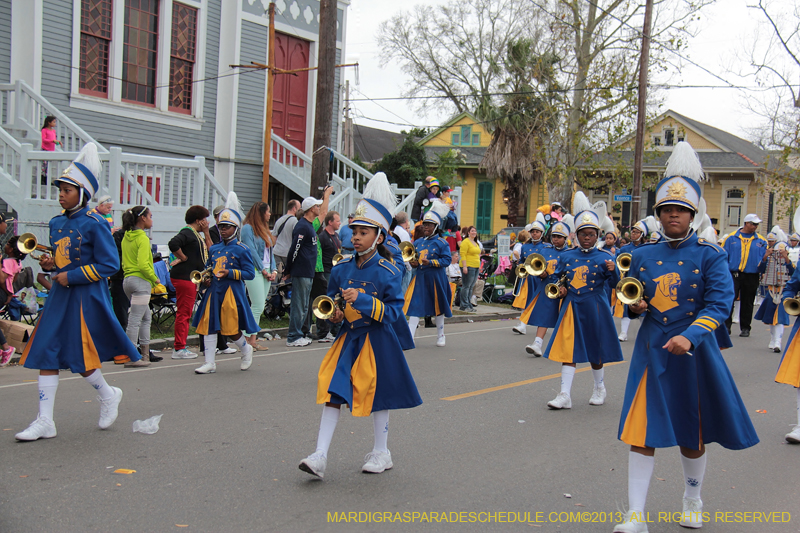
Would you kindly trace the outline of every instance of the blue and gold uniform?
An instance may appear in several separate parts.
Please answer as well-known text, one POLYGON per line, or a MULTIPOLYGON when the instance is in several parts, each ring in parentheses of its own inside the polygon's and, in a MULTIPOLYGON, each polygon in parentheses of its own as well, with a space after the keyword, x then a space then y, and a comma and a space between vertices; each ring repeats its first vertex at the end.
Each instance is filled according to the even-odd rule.
POLYGON ((426 265, 421 264, 417 267, 415 276, 410 283, 405 295, 405 305, 403 309, 404 314, 412 317, 435 316, 443 315, 448 318, 452 316, 451 306, 452 296, 449 282, 446 273, 446 268, 451 262, 451 253, 448 242, 439 235, 435 234, 428 237, 419 239, 413 243, 421 259, 427 259, 431 262, 426 265))
MULTIPOLYGON (((792 385, 797 388, 800 387, 800 340, 797 333, 800 328, 800 316, 795 321, 794 325, 791 331, 775 378, 775 382, 792 385)), ((800 290, 800 269, 795 269, 791 279, 784 287, 782 299, 795 298, 800 290)))
POLYGON ((130 341, 112 311, 107 282, 107 278, 119 270, 119 258, 108 224, 102 216, 85 208, 55 216, 49 222, 49 240, 54 252, 55 274, 68 272, 68 288, 54 282, 47 303, 21 358, 20 364, 33 369, 68 369, 77 374, 101 368, 101 362, 111 360, 118 355, 127 355, 133 362, 142 359, 137 349, 130 341))
POLYGON ((566 251, 559 256, 554 275, 558 280, 566 273, 568 284, 567 294, 561 306, 556 325, 544 355, 552 360, 563 363, 585 363, 602 364, 624 360, 618 340, 608 338, 608 331, 615 328, 605 289, 605 283, 610 278, 615 285, 618 278, 616 271, 609 271, 606 262, 614 260, 613 253, 592 247, 588 250, 577 248, 566 251))
MULTIPOLYGON (((416 348, 415 344, 404 315, 401 315, 393 325, 396 334, 401 347, 404 351, 416 348)), ((402 253, 395 239, 389 234, 386 240, 385 245, 392 254, 394 263, 401 271, 401 276, 404 272, 405 268, 405 264, 402 258, 402 253)))
POLYGON ((717 245, 698 238, 693 231, 674 248, 666 242, 645 245, 635 250, 629 275, 643 282, 648 308, 638 334, 631 362, 618 435, 621 440, 634 446, 659 448, 678 445, 697 450, 704 443, 716 442, 729 449, 741 449, 756 445, 758 439, 732 377, 722 357, 714 331, 722 326, 729 313, 733 297, 732 281, 727 269, 727 254, 717 245), (675 355, 662 348, 673 336, 682 335, 692 343, 692 355, 675 355))
POLYGON ((551 328, 555 326, 559 315, 560 299, 550 299, 545 293, 545 287, 550 283, 555 283, 559 280, 555 273, 559 257, 568 250, 566 245, 559 250, 550 244, 545 244, 538 253, 543 255, 547 263, 547 277, 543 279, 537 277, 537 285, 527 306, 521 314, 520 320, 523 324, 551 328))
POLYGON ((235 237, 226 243, 224 240, 211 247, 206 267, 213 266, 211 284, 205 293, 192 322, 198 334, 207 335, 217 333, 234 336, 243 331, 251 332, 260 330, 253 317, 247 298, 243 280, 250 280, 255 278, 255 269, 250 250, 235 237), (215 274, 223 269, 229 270, 227 276, 219 279, 215 274))
POLYGON ((395 263, 376 254, 359 266, 355 258, 342 259, 332 270, 327 295, 333 298, 345 289, 355 289, 360 293, 354 304, 347 304, 344 313, 345 318, 337 338, 323 360, 318 376, 317 403, 329 402, 349 405, 354 416, 368 416, 375 411, 409 408, 420 405, 422 401, 408 367, 396 331, 402 328, 408 331, 407 325, 394 326, 403 316, 403 299, 401 293, 402 272, 395 263))
MULTIPOLYGON (((512 303, 512 307, 522 309, 526 309, 530 304, 542 284, 542 280, 536 276, 526 276, 523 282, 519 293, 512 303)), ((541 240, 535 242, 529 241, 524 244, 521 249, 518 264, 523 264, 529 255, 537 253, 546 257, 544 253, 547 247, 551 245, 541 240)), ((525 321, 521 319, 521 322, 525 323, 525 321)))

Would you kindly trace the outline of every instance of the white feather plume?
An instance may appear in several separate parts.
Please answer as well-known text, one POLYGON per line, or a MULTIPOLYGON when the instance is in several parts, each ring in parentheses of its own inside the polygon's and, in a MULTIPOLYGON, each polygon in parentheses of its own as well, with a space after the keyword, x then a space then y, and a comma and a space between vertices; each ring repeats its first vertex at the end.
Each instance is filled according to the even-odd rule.
POLYGON ((563 216, 562 221, 563 223, 567 225, 571 233, 572 232, 574 231, 574 216, 570 214, 568 214, 563 216))
POLYGON ((582 211, 588 210, 592 208, 592 206, 588 199, 582 191, 575 192, 573 199, 573 205, 572 212, 576 215, 582 211))
POLYGON ((694 150, 688 142, 682 141, 676 144, 666 166, 665 177, 679 176, 683 176, 698 182, 704 179, 704 175, 698 154, 694 150))
POLYGON ((524 230, 530 232, 533 226, 533 223, 530 223, 524 227, 524 230))
POLYGON ((598 216, 601 221, 605 218, 607 218, 607 207, 605 201, 599 201, 592 204, 592 209, 598 216))
POLYGON ((795 232, 800 232, 800 207, 798 207, 795 212, 793 218, 793 227, 795 232))
POLYGON ((702 229, 698 233, 698 237, 706 240, 710 242, 717 243, 717 234, 713 227, 714 226, 709 226, 702 229))
POLYGON ((785 232, 781 228, 777 223, 772 229, 770 233, 774 234, 777 242, 788 242, 788 238, 785 232))
POLYGON ((386 174, 382 172, 378 172, 367 183, 362 194, 362 198, 376 201, 385 207, 390 213, 394 214, 395 208, 398 202, 396 195, 388 181, 386 174))
POLYGON ((695 232, 699 231, 705 221, 707 208, 705 200, 701 196, 700 200, 698 210, 693 219, 692 224, 692 228, 695 232))
POLYGON ((603 234, 610 233, 616 234, 616 227, 614 222, 608 216, 604 216, 604 217, 600 219, 600 227, 603 234))
POLYGON ((99 158, 98 151, 96 144, 92 142, 85 144, 73 162, 81 163, 89 169, 98 181, 101 179, 100 174, 102 171, 102 164, 99 158))
POLYGON ((658 231, 660 226, 654 216, 651 215, 643 219, 647 229, 648 234, 644 236, 648 240, 653 231, 658 231))
POLYGON ((238 197, 234 191, 229 191, 225 204, 225 208, 235 210, 241 217, 243 212, 242 207, 239 201, 238 197))
POLYGON ((449 212, 449 206, 440 200, 436 198, 431 205, 430 210, 436 213, 441 217, 442 221, 446 218, 449 212))

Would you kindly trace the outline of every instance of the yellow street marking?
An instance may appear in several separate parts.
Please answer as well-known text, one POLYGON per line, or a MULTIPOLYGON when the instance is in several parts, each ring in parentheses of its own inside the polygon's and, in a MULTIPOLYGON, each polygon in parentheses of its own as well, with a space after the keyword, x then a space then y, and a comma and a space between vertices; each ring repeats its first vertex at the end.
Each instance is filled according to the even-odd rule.
MULTIPOLYGON (((539 377, 528 380, 521 381, 480 390, 452 396, 441 398, 441 400, 448 401, 452 401, 480 395, 501 390, 507 389, 561 377, 560 371, 558 374, 553 374, 539 377)), ((625 363, 625 361, 619 361, 621 362, 606 363, 604 367, 625 363)), ((584 372, 592 369, 591 366, 581 369, 577 369, 576 373, 584 372)))

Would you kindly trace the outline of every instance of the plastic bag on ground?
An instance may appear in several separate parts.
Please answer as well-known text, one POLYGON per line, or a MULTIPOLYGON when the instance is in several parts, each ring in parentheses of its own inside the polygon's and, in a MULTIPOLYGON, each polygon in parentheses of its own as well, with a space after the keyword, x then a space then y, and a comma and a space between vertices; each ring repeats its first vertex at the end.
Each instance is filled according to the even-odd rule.
POLYGON ((159 429, 159 423, 163 415, 157 415, 142 421, 143 420, 138 420, 134 421, 132 426, 133 432, 139 432, 145 434, 155 434, 159 429))

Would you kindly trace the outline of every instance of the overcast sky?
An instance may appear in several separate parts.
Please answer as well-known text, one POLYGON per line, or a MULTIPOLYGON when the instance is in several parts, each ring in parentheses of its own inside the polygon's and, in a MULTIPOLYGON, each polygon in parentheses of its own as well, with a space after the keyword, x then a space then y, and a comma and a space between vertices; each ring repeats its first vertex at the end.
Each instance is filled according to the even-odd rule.
MULTIPOLYGON (((402 9, 407 11, 419 1, 401 2, 394 0, 351 0, 348 17, 347 40, 347 62, 360 62, 357 81, 354 69, 346 69, 351 85, 351 98, 399 97, 407 80, 397 65, 380 69, 376 37, 378 25, 402 9)), ((742 56, 743 44, 752 39, 756 15, 755 11, 745 7, 754 0, 724 0, 704 9, 698 27, 700 31, 690 44, 685 55, 709 71, 734 85, 754 86, 754 81, 739 78, 729 71, 737 69, 736 53, 742 56)), ((745 111, 742 91, 737 89, 684 88, 664 90, 665 102, 663 110, 670 109, 694 119, 748 139, 746 129, 757 125, 761 119, 745 111)), ((419 126, 440 125, 447 117, 434 115, 418 116, 404 100, 374 102, 365 101, 353 102, 355 122, 367 126, 396 131, 409 128, 408 124, 419 126)), ((672 75, 670 82, 676 85, 724 85, 724 81, 688 64, 679 75, 672 75)), ((443 0, 424 0, 429 4, 444 4, 443 0)), ((793 0, 772 0, 790 6, 793 0)))

